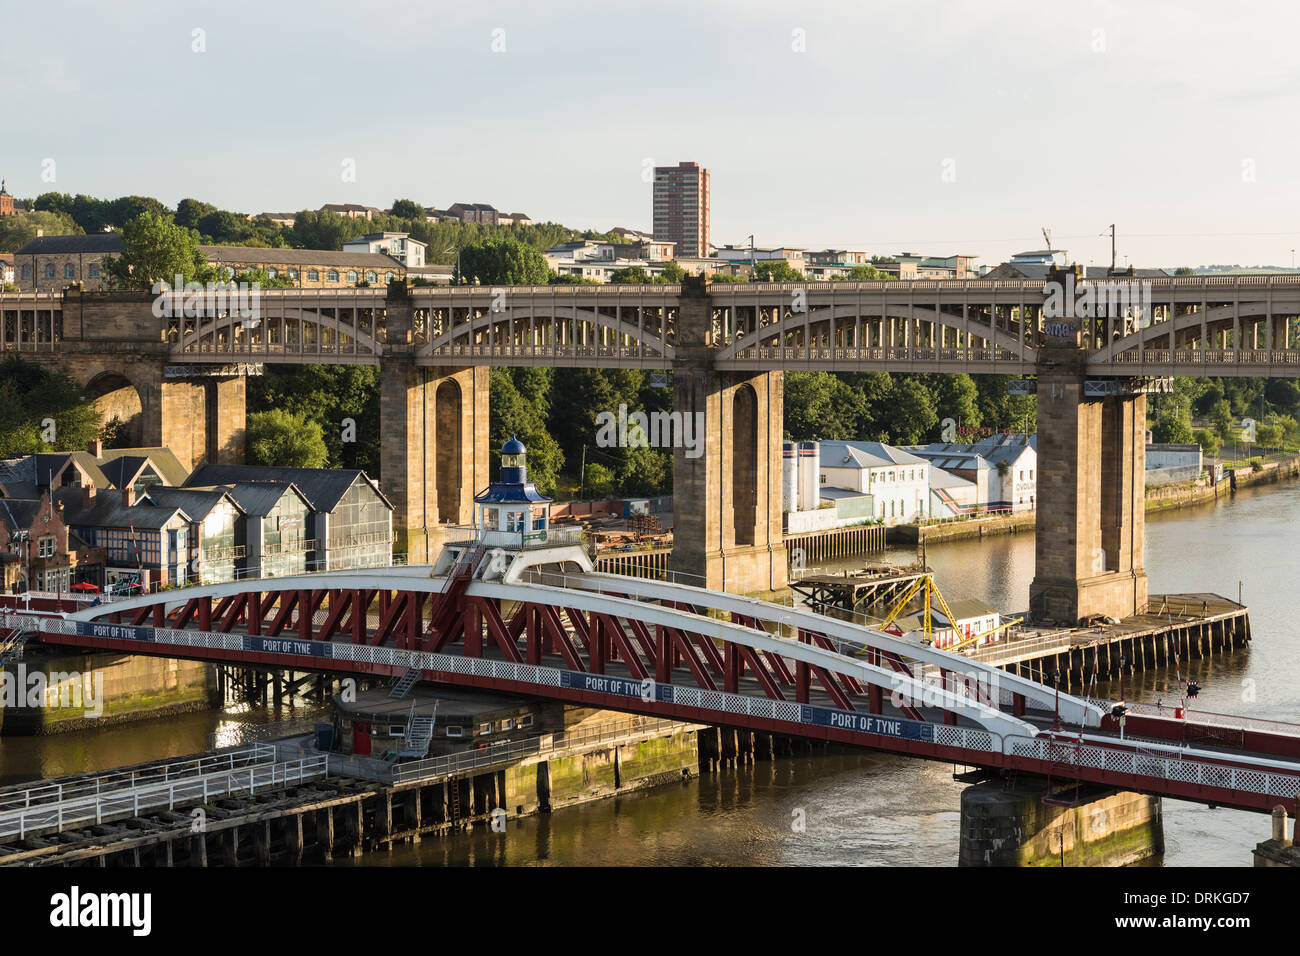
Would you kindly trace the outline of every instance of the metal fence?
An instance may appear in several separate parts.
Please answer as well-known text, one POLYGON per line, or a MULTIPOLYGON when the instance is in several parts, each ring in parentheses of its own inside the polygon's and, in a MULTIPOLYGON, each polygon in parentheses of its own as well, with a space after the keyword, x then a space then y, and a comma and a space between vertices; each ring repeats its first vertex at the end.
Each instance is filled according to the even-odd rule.
POLYGON ((59 784, 52 787, 58 796, 0 812, 0 838, 15 837, 22 839, 39 832, 60 831, 79 826, 102 824, 107 821, 195 803, 208 803, 214 798, 242 793, 249 794, 269 788, 280 788, 329 775, 325 755, 306 756, 292 760, 276 762, 274 747, 252 748, 264 760, 237 766, 220 766, 222 759, 233 755, 218 755, 187 762, 206 765, 206 770, 170 779, 146 779, 143 774, 126 782, 94 792, 77 792, 78 784, 59 784))

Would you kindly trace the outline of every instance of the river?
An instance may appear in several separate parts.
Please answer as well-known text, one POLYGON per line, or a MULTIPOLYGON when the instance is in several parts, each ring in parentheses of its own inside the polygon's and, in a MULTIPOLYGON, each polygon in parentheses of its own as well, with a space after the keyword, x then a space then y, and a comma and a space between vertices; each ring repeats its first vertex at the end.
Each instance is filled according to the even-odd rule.
MULTIPOLYGON (((951 779, 951 767, 868 752, 779 759, 549 814, 511 821, 503 835, 484 828, 361 856, 355 862, 372 865, 955 865, 958 851, 961 785, 951 779)), ((1239 588, 1251 611, 1253 645, 1229 657, 1189 663, 1184 669, 1203 683, 1199 708, 1273 719, 1300 719, 1300 662, 1292 648, 1291 599, 1300 571, 1295 529, 1300 526, 1300 483, 1244 490, 1233 498, 1147 518, 1146 563, 1152 593, 1212 591, 1235 599, 1239 588)), ((290 713, 237 709, 44 738, 0 738, 0 783, 99 768, 205 750, 209 734, 237 723, 279 719, 290 713)), ((947 598, 977 597, 1007 612, 1026 608, 1034 558, 1032 533, 930 547, 927 557, 947 598)), ((1166 866, 1247 866, 1253 846, 1269 834, 1267 816, 1165 800, 1166 866)), ((1152 701, 1177 697, 1173 669, 1147 672, 1128 682, 1128 698, 1152 701)), ((883 559, 906 564, 914 554, 891 548, 883 559)), ((824 565, 831 570, 861 567, 862 557, 824 565)), ((1118 686, 1102 684, 1101 695, 1118 697, 1118 686)))

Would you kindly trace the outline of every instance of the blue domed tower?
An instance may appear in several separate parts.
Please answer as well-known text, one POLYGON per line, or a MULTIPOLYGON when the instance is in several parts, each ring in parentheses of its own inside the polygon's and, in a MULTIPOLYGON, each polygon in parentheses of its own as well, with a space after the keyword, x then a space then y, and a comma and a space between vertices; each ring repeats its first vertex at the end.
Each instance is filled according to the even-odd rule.
POLYGON ((475 497, 480 541, 486 544, 520 547, 531 541, 545 541, 549 527, 550 499, 537 491, 535 484, 526 477, 526 447, 514 436, 502 447, 500 480, 491 483, 487 489, 475 497))
POLYGON ((465 562, 472 563, 471 578, 512 582, 526 569, 592 572, 594 567, 585 547, 583 530, 577 524, 552 528, 550 518, 551 498, 542 495, 527 477, 525 445, 514 436, 501 448, 501 476, 475 497, 476 528, 472 539, 446 542, 433 570, 432 576, 455 575, 465 562))

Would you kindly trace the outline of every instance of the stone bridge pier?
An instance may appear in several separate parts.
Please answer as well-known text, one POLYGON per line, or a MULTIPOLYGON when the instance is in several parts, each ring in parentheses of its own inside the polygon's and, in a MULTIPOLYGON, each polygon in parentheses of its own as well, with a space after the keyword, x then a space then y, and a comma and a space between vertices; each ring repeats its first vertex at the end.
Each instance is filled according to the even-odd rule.
POLYGON ((432 563, 438 556, 448 525, 470 525, 473 520, 473 496, 489 483, 489 369, 483 366, 458 368, 428 367, 416 364, 412 309, 409 298, 395 294, 391 285, 386 318, 387 346, 380 363, 381 487, 393 506, 394 552, 412 563, 432 563))
POLYGON ((675 441, 673 454, 674 544, 670 568, 689 577, 681 582, 736 592, 772 591, 787 585, 787 562, 782 533, 781 471, 783 426, 783 372, 722 372, 713 370, 710 337, 714 335, 712 307, 702 278, 688 277, 683 284, 678 316, 673 405, 695 442, 675 441))
POLYGON ((1057 331, 1040 350, 1037 374, 1038 467, 1036 499, 1036 569, 1030 592, 1030 619, 1072 624, 1095 615, 1123 619, 1145 609, 1149 586, 1144 566, 1144 534, 1146 454, 1146 395, 1139 380, 1116 378, 1088 380, 1083 332, 1078 321, 1056 324, 1049 317, 1048 328, 1057 331))

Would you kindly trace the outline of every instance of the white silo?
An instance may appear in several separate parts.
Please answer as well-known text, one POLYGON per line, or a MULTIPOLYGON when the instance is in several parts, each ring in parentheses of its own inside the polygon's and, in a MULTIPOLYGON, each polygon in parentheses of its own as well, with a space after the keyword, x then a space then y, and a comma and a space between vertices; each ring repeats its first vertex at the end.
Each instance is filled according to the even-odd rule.
POLYGON ((795 442, 790 441, 783 441, 782 479, 782 495, 783 511, 788 512, 798 511, 798 468, 795 442))
POLYGON ((798 511, 816 511, 820 504, 820 455, 818 442, 805 441, 798 444, 798 511))

